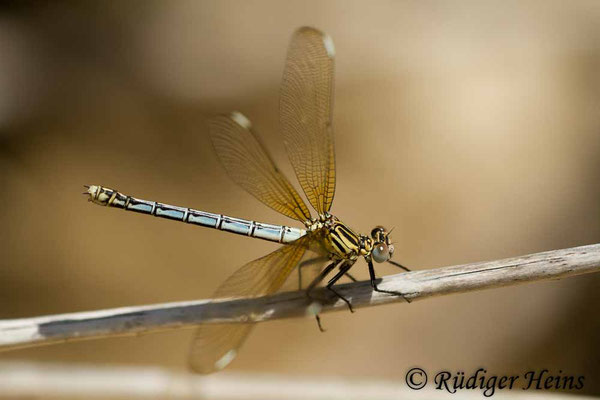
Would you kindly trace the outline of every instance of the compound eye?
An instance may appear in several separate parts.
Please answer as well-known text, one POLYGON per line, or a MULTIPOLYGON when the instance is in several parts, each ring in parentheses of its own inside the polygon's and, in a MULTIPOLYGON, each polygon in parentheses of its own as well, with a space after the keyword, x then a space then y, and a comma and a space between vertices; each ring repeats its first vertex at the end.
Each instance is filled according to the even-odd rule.
POLYGON ((386 261, 390 258, 390 254, 388 246, 384 243, 383 242, 379 242, 377 243, 376 243, 372 251, 372 256, 374 260, 378 263, 381 263, 386 261))

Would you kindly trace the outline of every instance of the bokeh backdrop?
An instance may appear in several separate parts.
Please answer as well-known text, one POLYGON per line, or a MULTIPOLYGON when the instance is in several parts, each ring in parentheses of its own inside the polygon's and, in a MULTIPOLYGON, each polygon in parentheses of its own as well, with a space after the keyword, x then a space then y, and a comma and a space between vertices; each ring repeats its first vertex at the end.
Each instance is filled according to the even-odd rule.
MULTIPOLYGON (((142 198, 273 223, 291 223, 232 184, 219 164, 208 140, 206 118, 216 113, 238 110, 248 115, 284 172, 293 177, 278 130, 278 93, 288 41, 293 31, 301 25, 313 25, 331 34, 337 49, 334 121, 338 176, 334 213, 360 232, 367 233, 376 224, 394 227, 395 259, 417 270, 600 242, 600 1, 277 1, 14 2, 0 7, 0 319, 209 297, 218 284, 242 264, 276 249, 276 245, 192 226, 91 205, 82 194, 84 184, 103 184, 142 198)), ((600 275, 586 276, 379 307, 324 315, 325 334, 319 332, 313 319, 284 320, 259 325, 231 367, 232 371, 277 372, 297 376, 333 376, 402 380, 409 367, 470 371, 482 366, 496 374, 513 374, 543 368, 586 377, 583 394, 600 394, 600 275)), ((184 371, 191 331, 176 331, 139 337, 92 341, 2 353, 0 360, 34 360, 160 366, 184 371)), ((359 277, 368 277, 361 262, 352 269, 359 277)), ((397 273, 395 269, 380 267, 379 274, 397 273)))

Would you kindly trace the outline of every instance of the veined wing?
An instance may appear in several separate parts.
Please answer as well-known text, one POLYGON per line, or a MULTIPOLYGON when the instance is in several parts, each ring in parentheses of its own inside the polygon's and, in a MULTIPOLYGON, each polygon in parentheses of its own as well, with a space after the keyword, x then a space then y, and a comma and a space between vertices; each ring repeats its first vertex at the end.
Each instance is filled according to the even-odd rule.
POLYGON ((252 131, 250 121, 238 111, 228 115, 218 116, 212 119, 209 124, 211 139, 218 157, 229 175, 234 181, 259 200, 273 209, 291 218, 304 222, 311 219, 310 212, 300 196, 287 179, 275 165, 272 159, 252 131))
MULTIPOLYGON (((304 256, 313 254, 318 245, 312 235, 308 234, 299 239, 263 257, 248 263, 239 269, 218 288, 215 294, 215 298, 234 297, 255 297, 274 293, 278 291, 304 256)), ((208 373, 216 371, 225 367, 235 358, 238 350, 253 327, 253 323, 243 324, 210 324, 202 325, 197 329, 190 354, 190 366, 196 373, 208 373)))
POLYGON ((333 103, 333 94, 334 48, 332 39, 327 35, 313 28, 303 26, 294 33, 288 50, 280 97, 280 121, 287 152, 301 186, 311 204, 320 215, 329 211, 333 200, 335 189, 335 158, 331 116, 333 103))

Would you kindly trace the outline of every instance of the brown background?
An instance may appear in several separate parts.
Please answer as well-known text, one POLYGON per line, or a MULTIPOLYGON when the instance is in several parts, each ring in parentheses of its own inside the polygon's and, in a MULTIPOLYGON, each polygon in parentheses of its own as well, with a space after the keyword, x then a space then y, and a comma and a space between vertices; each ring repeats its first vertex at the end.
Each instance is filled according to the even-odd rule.
MULTIPOLYGON (((335 124, 338 182, 333 212, 360 232, 367 233, 375 225, 395 226, 396 259, 415 269, 501 258, 534 252, 600 242, 600 1, 457 1, 347 2, 293 1, 146 2, 22 3, 2 8, 0 15, 0 236, 0 318, 10 318, 207 297, 235 268, 276 248, 273 244, 91 205, 80 194, 83 184, 104 184, 139 197, 273 223, 291 223, 262 205, 227 179, 207 140, 206 116, 237 109, 249 116, 283 170, 292 175, 278 131, 278 90, 289 36, 299 25, 315 25, 332 35, 337 48, 335 124)), ((327 332, 321 335, 312 319, 271 322, 257 327, 231 370, 401 380, 409 367, 471 371, 482 365, 495 374, 516 374, 543 368, 586 377, 584 393, 599 394, 600 275, 588 276, 460 295, 323 316, 327 332)), ((0 354, 2 360, 19 359, 157 365, 183 370, 191 332, 181 331, 139 337, 85 342, 0 354)), ((353 270, 358 276, 367 277, 362 261, 353 270)), ((379 274, 397 272, 384 266, 379 274)))

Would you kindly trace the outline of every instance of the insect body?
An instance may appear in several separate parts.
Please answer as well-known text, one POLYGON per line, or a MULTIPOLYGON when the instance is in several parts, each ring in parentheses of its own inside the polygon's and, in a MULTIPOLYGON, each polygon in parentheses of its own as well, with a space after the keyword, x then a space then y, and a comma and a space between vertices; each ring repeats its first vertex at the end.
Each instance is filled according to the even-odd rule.
MULTIPOLYGON (((313 290, 337 269, 325 286, 352 309, 351 302, 336 291, 334 286, 351 268, 361 256, 367 263, 373 290, 400 296, 398 292, 381 290, 377 285, 373 262, 388 262, 401 268, 407 269, 391 260, 394 248, 389 239, 389 232, 379 226, 373 229, 370 236, 358 234, 330 213, 335 191, 336 175, 332 122, 334 46, 330 37, 313 28, 303 27, 294 33, 288 50, 280 97, 280 124, 286 149, 297 178, 309 203, 318 215, 314 219, 302 198, 278 168, 254 132, 250 121, 239 112, 218 116, 209 121, 209 133, 217 156, 230 177, 238 184, 263 203, 282 214, 304 224, 304 229, 263 223, 139 199, 102 186, 89 186, 87 192, 91 201, 97 204, 156 216, 286 244, 277 250, 241 267, 216 290, 214 297, 252 297, 265 295, 289 288, 303 288, 311 299, 313 290), (295 276, 298 280, 296 287, 287 285, 295 276), (291 274, 297 268, 298 274, 291 274)), ((190 356, 191 367, 197 372, 206 373, 223 368, 232 360, 252 328, 252 324, 201 325, 197 331, 190 356)))
POLYGON ((326 215, 323 222, 320 221, 309 228, 309 231, 323 230, 320 235, 323 239, 326 250, 329 252, 332 258, 343 259, 356 260, 359 255, 365 255, 367 250, 364 246, 366 246, 365 237, 356 233, 336 217, 332 215, 326 215))

